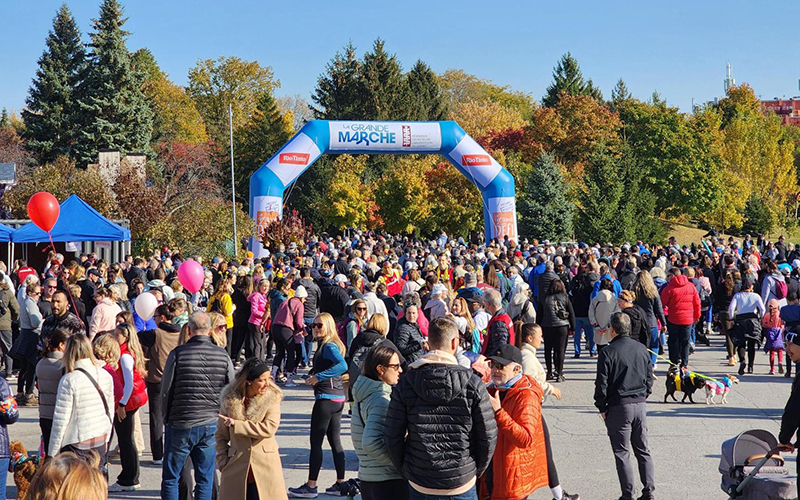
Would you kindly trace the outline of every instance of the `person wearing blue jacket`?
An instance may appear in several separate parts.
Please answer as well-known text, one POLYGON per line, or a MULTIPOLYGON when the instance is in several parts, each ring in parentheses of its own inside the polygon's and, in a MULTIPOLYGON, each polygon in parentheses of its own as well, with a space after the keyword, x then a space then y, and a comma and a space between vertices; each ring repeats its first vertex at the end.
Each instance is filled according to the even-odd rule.
POLYGON ((384 433, 387 414, 391 396, 392 387, 396 385, 402 372, 401 361, 398 351, 386 344, 376 346, 369 351, 362 367, 362 376, 358 378, 352 390, 354 402, 351 427, 353 442, 359 461, 359 475, 362 500, 408 500, 409 494, 407 482, 391 460, 384 433))
POLYGON ((289 498, 317 498, 317 481, 322 464, 322 443, 326 436, 332 451, 337 477, 337 482, 325 490, 326 494, 344 497, 342 487, 345 480, 345 455, 340 438, 342 414, 345 402, 345 390, 341 376, 347 372, 347 364, 344 357, 346 349, 339 337, 333 317, 328 313, 320 313, 310 325, 315 338, 319 344, 313 360, 313 367, 305 384, 314 387, 315 401, 311 417, 309 470, 308 481, 299 487, 288 489, 289 498))
POLYGON ((600 289, 600 282, 604 279, 608 279, 612 281, 613 288, 612 292, 617 299, 622 289, 621 285, 617 279, 612 275, 610 273, 608 266, 604 264, 600 264, 600 271, 601 275, 598 281, 595 283, 593 291, 591 295, 592 300, 599 293, 600 289))
POLYGON ((545 272, 545 257, 542 253, 537 256, 537 265, 533 268, 528 277, 528 283, 533 294, 534 302, 538 301, 539 294, 538 279, 541 274, 545 272))

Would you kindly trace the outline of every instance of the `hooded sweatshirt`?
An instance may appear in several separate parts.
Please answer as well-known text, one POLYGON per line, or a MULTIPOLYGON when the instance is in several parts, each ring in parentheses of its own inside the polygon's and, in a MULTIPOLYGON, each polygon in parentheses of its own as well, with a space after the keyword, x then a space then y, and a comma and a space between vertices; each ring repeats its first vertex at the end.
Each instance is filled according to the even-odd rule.
POLYGON ((589 309, 589 319, 591 323, 595 328, 595 333, 594 342, 599 345, 607 345, 610 341, 610 332, 606 331, 609 327, 610 317, 615 313, 620 311, 617 299, 611 290, 600 290, 591 302, 589 309))

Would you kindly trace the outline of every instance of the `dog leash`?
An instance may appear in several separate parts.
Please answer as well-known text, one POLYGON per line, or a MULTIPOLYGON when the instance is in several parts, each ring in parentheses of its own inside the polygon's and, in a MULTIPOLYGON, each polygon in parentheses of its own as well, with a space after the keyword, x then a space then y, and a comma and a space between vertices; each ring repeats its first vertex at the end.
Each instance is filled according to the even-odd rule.
MULTIPOLYGON (((670 361, 669 359, 662 356, 648 348, 648 352, 649 352, 657 357, 657 359, 664 361, 670 365, 679 369, 680 371, 680 366, 670 361)), ((701 378, 718 383, 719 383, 717 379, 702 374, 702 373, 693 370, 693 373, 701 378)))

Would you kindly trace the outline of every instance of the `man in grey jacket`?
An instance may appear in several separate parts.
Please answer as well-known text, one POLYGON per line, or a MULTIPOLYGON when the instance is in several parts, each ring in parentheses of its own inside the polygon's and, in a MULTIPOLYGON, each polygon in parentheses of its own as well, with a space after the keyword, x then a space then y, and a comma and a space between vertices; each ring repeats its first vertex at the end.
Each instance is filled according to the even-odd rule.
POLYGON ((175 348, 168 356, 163 373, 161 393, 161 406, 164 414, 165 436, 161 491, 161 499, 177 500, 179 479, 187 458, 191 455, 195 472, 195 500, 211 500, 215 461, 215 434, 220 405, 222 389, 235 378, 231 360, 224 349, 213 344, 209 335, 211 331, 209 316, 204 312, 194 312, 188 320, 189 338, 186 343, 175 348))

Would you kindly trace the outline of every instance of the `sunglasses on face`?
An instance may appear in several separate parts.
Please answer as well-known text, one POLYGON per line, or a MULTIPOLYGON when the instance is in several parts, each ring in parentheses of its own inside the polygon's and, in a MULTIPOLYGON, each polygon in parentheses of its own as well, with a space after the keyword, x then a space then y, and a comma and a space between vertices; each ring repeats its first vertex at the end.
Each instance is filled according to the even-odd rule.
POLYGON ((489 367, 494 369, 501 370, 507 366, 496 361, 490 360, 488 363, 489 367))
POLYGON ((382 365, 384 366, 388 369, 390 369, 399 370, 401 366, 398 362, 397 364, 392 364, 382 365))
POLYGON ((367 311, 367 308, 363 307, 359 307, 355 309, 358 311, 367 311))
POLYGON ((322 328, 323 326, 323 324, 321 323, 312 323, 310 324, 311 328, 322 328))

